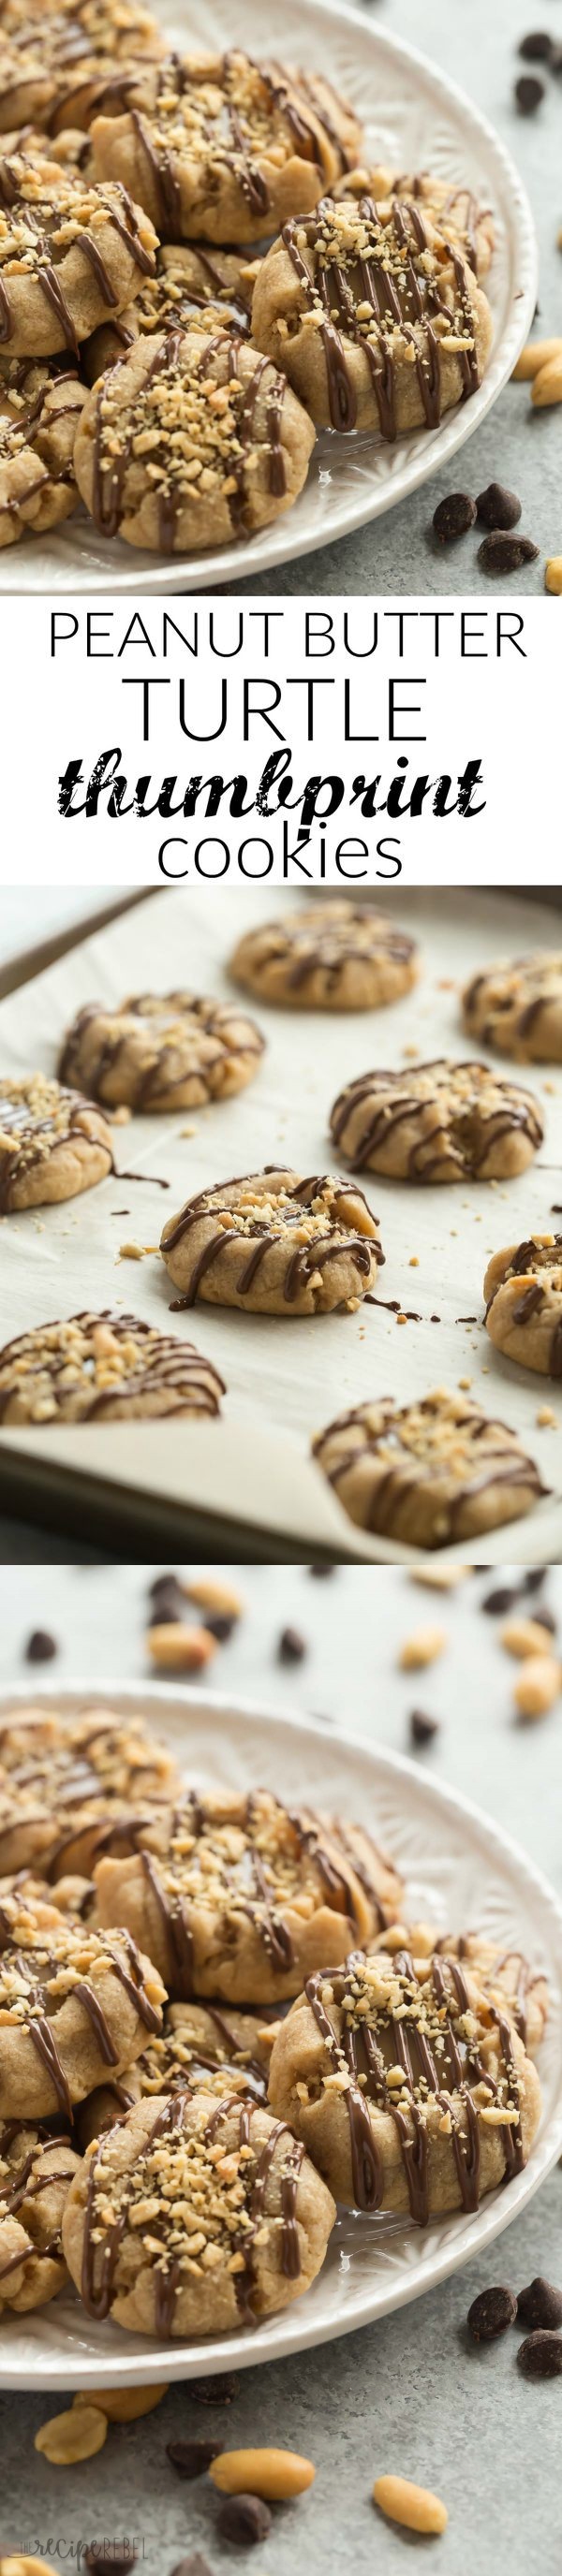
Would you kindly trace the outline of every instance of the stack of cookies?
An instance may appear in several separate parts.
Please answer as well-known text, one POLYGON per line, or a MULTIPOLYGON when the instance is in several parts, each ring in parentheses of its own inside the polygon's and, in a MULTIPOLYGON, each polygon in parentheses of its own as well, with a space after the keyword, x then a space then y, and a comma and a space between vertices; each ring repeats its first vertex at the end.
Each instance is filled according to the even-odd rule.
POLYGON ((410 1920, 400 1873, 364 1827, 286 1805, 270 1791, 192 1790, 177 1777, 172 1757, 133 1720, 125 1723, 102 1707, 72 1719, 30 1708, 7 1715, 0 1739, 0 2013, 3 2029, 0 2086, 0 2306, 20 2312, 50 2301, 71 2277, 88 2316, 137 2332, 179 2339, 255 2326, 305 2292, 321 2269, 340 2202, 365 2212, 391 2211, 423 2227, 440 2211, 476 2211, 480 2197, 521 2171, 536 2135, 542 2099, 534 2063, 548 2009, 545 1983, 517 1951, 503 1953, 478 1934, 440 1938, 410 1920))
POLYGON ((101 533, 170 556, 251 537, 293 504, 304 485, 318 427, 394 440, 402 429, 436 429, 444 412, 472 395, 482 378, 493 340, 491 313, 481 280, 491 260, 492 219, 464 187, 447 188, 429 175, 370 169, 361 124, 322 74, 252 59, 237 46, 219 56, 170 53, 161 22, 130 0, 3 0, 0 34, 0 404, 0 544, 53 527, 83 501, 101 533))

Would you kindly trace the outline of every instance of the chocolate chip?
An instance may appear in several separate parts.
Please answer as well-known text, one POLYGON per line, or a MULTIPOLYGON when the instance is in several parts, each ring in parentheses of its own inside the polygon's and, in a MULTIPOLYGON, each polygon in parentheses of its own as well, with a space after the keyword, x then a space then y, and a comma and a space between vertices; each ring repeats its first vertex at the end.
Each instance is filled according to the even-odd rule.
POLYGON ((207 1613, 202 1619, 201 1623, 208 1632, 221 1644, 228 1642, 238 1622, 234 1616, 223 1613, 207 1613))
POLYGON ((462 492, 453 492, 439 503, 433 515, 433 526, 434 532, 440 543, 448 543, 467 533, 476 520, 476 505, 472 497, 462 492))
POLYGON ((189 2384, 189 2397, 202 2404, 230 2404, 239 2394, 239 2379, 235 2373, 224 2373, 213 2376, 202 2376, 191 2380, 189 2384))
POLYGON ((413 1742, 420 1745, 428 1743, 436 1734, 439 1730, 440 1724, 439 1720, 417 1709, 410 1714, 410 1734, 413 1742))
POLYGON ((518 109, 521 114, 526 115, 534 113, 544 98, 545 92, 545 85, 538 77, 522 75, 515 84, 515 98, 518 109))
POLYGON ((309 1566, 308 1571, 311 1577, 318 1579, 328 1579, 332 1577, 336 1570, 335 1566, 330 1564, 325 1565, 320 1563, 309 1566))
POLYGON ((150 1609, 149 1624, 174 1624, 185 1619, 185 1598, 174 1575, 168 1574, 156 1579, 149 1588, 150 1609))
POLYGON ((25 1648, 25 1659, 33 1664, 47 1661, 55 1657, 58 1651, 57 1641, 49 1632, 38 1630, 31 1633, 25 1648))
POLYGON ((167 2456, 171 2464, 180 2476, 187 2480, 196 2479, 207 2471, 215 2457, 220 2453, 222 2442, 220 2438, 213 2441, 198 2440, 170 2443, 166 2445, 167 2456))
POLYGON ((514 527, 521 517, 522 504, 517 494, 496 482, 492 482, 477 498, 476 509, 478 521, 491 530, 505 531, 514 527))
POLYGON ((550 58, 550 67, 553 73, 558 77, 562 75, 562 45, 553 46, 550 58))
POLYGON ((289 1627, 282 1632, 279 1641, 279 1659, 284 1662, 296 1662, 302 1660, 308 1651, 306 1641, 296 1629, 289 1627))
POLYGON ((532 2282, 519 2296, 517 2304, 518 2320, 531 2329, 556 2329, 562 2325, 562 2292, 541 2276, 537 2276, 532 2282))
POLYGON ((541 1588, 546 1576, 547 1568, 543 1566, 532 1569, 525 1574, 521 1588, 525 1593, 535 1593, 541 1588))
POLYGON ((469 2310, 467 2320, 468 2329, 474 2340, 478 2342, 491 2340, 501 2334, 517 2320, 518 2302, 514 2293, 505 2285, 490 2287, 477 2296, 469 2310))
POLYGON ((517 1591, 505 1587, 501 1587, 494 1590, 482 1600, 481 1608, 484 1612, 495 1617, 505 1615, 518 1599, 517 1591))
POLYGON ((557 1621, 553 1613, 548 1609, 539 1604, 537 1615, 540 1625, 553 1635, 557 1633, 557 1621))
POLYGON ((487 536, 478 549, 478 560, 486 572, 502 574, 517 571, 526 563, 537 559, 540 549, 525 535, 516 535, 498 528, 487 536))
POLYGON ((217 2519, 217 2527, 220 2537, 243 2546, 252 2545, 264 2539, 270 2531, 272 2518, 268 2505, 259 2496, 241 2493, 226 2497, 220 2508, 217 2519))
POLYGON ((518 2349, 517 2362, 524 2375, 530 2378, 549 2378, 562 2373, 562 2337, 553 2332, 545 2331, 531 2332, 518 2349))
POLYGON ((524 60, 550 62, 553 51, 553 38, 547 31, 532 32, 521 40, 518 47, 519 54, 524 60))

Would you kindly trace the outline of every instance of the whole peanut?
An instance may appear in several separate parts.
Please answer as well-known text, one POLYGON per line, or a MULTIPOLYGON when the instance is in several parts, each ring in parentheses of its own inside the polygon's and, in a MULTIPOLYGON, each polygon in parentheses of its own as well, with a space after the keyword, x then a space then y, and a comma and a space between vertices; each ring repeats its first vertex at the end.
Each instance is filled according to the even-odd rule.
POLYGON ((428 1665, 439 1657, 445 1648, 447 1641, 446 1631, 438 1627, 426 1627, 415 1632, 405 1641, 400 1651, 399 1660, 400 1667, 405 1670, 421 1668, 428 1665))
MULTIPOLYGON (((107 2420, 114 2422, 127 2422, 143 2416, 157 2407, 167 2393, 167 2384, 160 2385, 118 2388, 107 2390, 88 2390, 88 2406, 99 2409, 107 2420)), ((83 2405, 83 2399, 78 2396, 73 2399, 73 2412, 83 2405)))
POLYGON ((561 1668, 556 1658, 551 1655, 543 1654, 526 1658, 514 1690, 514 1703, 519 1714, 529 1720, 539 1719, 551 1709, 560 1693, 562 1678, 561 1668))
POLYGON ((222 2493, 231 2494, 243 2493, 259 2495, 267 2500, 282 2500, 297 2496, 311 2485, 315 2476, 315 2469, 311 2462, 289 2450, 267 2448, 223 2452, 216 2457, 210 2468, 209 2476, 222 2493))
POLYGON ((522 352, 513 371, 513 381, 532 381, 543 368, 562 354, 562 338, 527 343, 522 352))
POLYGON ((559 348, 557 355, 552 357, 548 363, 544 365, 534 377, 531 390, 531 400, 534 407, 539 408, 562 403, 562 349, 559 348))
POLYGON ((548 593, 559 596, 562 592, 562 554, 549 559, 546 564, 545 571, 545 588, 548 593))
POLYGON ((500 1631, 500 1641, 507 1651, 515 1657, 523 1659, 534 1655, 551 1654, 551 1636, 549 1630, 542 1625, 539 1620, 514 1618, 507 1621, 500 1631))
POLYGON ((217 1651, 216 1640, 207 1629, 195 1627, 191 1628, 180 1623, 172 1622, 151 1627, 147 1634, 147 1648, 151 1657, 159 1666, 181 1671, 194 1671, 203 1668, 217 1651))
POLYGON ((431 2492, 405 2479, 384 2474, 376 2480, 373 2489, 373 2500, 387 2517, 419 2533, 436 2535, 443 2532, 448 2522, 448 2512, 442 2501, 431 2492))
POLYGON ((201 1577, 187 1581, 180 1587, 198 1608, 236 1619, 242 1616, 244 1605, 241 1595, 231 1586, 213 1578, 201 1577))
POLYGON ((48 2420, 36 2434, 34 2445, 53 2465, 71 2465, 89 2458, 101 2450, 107 2437, 107 2417, 92 2405, 83 2403, 48 2420))

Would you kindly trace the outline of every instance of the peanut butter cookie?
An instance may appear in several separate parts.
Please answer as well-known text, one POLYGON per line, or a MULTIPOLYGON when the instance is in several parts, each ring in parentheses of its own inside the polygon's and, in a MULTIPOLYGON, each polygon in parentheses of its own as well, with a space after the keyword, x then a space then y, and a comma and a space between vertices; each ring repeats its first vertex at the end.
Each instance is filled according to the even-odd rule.
POLYGON ((112 1133, 98 1108, 78 1092, 38 1073, 22 1080, 12 1077, 0 1081, 0 1215, 38 1205, 64 1201, 99 1183, 113 1168, 112 1133))
POLYGON ((145 205, 161 238, 245 244, 271 235, 287 218, 313 208, 323 191, 339 179, 350 158, 357 160, 362 136, 353 112, 321 75, 304 76, 274 63, 255 62, 238 48, 221 55, 172 57, 142 77, 129 94, 128 114, 96 117, 92 132, 96 168, 102 178, 119 179, 145 205))
POLYGON ((510 961, 503 961, 474 977, 463 991, 463 1010, 466 1027, 485 1044, 519 1060, 562 1061, 562 952, 536 951, 510 961))
POLYGON ((388 917, 336 898, 289 914, 285 919, 266 923, 243 935, 230 960, 230 972, 235 982, 264 1000, 286 1007, 339 1011, 378 1008, 397 999, 415 983, 418 970, 415 942, 388 917))
POLYGON ((23 153, 0 163, 0 330, 11 357, 29 355, 38 358, 69 349, 79 358, 79 345, 103 320, 128 306, 143 278, 153 271, 157 243, 150 221, 119 186, 92 186, 78 174, 49 161, 31 162, 23 153))
POLYGON ((2 2017, 2 2045, 0 2065, 0 2113, 9 2119, 35 2118, 60 2113, 71 2119, 72 2106, 103 2081, 109 2064, 119 2077, 144 2047, 147 2031, 158 2032, 165 1998, 159 1977, 151 1962, 140 1954, 130 1936, 119 1929, 110 1938, 67 1920, 49 1903, 27 1907, 16 1898, 4 1897, 0 1913, 0 2006, 2 2017))
POLYGON ((100 2143, 94 2142, 69 2193, 63 2228, 64 2255, 90 2317, 107 2318, 133 2332, 183 2338, 253 2326, 306 2291, 321 2267, 336 2214, 332 2198, 285 2123, 275 2121, 257 2104, 186 2093, 139 2103, 100 2143))
POLYGON ((265 2025, 257 2015, 231 2011, 227 2020, 217 2006, 179 2003, 165 2007, 162 2036, 151 2039, 122 2082, 108 2080, 88 2097, 76 2123, 83 2150, 138 2101, 156 2095, 202 2090, 224 2100, 225 2096, 247 2097, 267 2103, 268 2069, 276 2023, 265 2025))
POLYGON ((375 1282, 378 1265, 384 1260, 377 1224, 361 1191, 330 1173, 301 1180, 294 1172, 272 1168, 204 1190, 187 1202, 177 1217, 168 1218, 160 1241, 163 1258, 172 1279, 189 1306, 197 1299, 285 1317, 321 1314, 343 1308, 352 1312, 375 1282))
POLYGON ((407 1545, 432 1548, 481 1533, 525 1514, 544 1491, 536 1466, 526 1454, 516 1434, 501 1422, 491 1419, 465 1397, 438 1390, 424 1399, 399 1408, 390 1396, 343 1412, 313 1443, 313 1454, 350 1518, 362 1528, 407 1545))
POLYGON ((375 1070, 347 1084, 333 1106, 329 1127, 333 1142, 355 1170, 372 1169, 398 1179, 419 1183, 448 1183, 463 1179, 489 1180, 511 1178, 524 1169, 543 1140, 543 1123, 534 1096, 497 1076, 479 1062, 455 1063, 442 1059, 399 1072, 375 1070))
POLYGON ((538 2077, 510 2020, 458 1960, 439 1955, 414 1961, 407 1950, 368 1958, 356 1952, 335 1975, 314 1974, 282 2025, 272 2051, 269 2098, 275 2115, 289 2120, 340 2201, 368 2212, 389 2208, 425 2227, 431 2217, 449 2209, 477 2210, 481 2195, 512 2179, 525 2165, 540 2119, 541 2095, 538 2077))
POLYGON ((167 554, 190 553, 256 533, 294 503, 305 481, 315 436, 310 422, 282 375, 245 340, 222 330, 212 333, 178 331, 137 340, 90 394, 83 412, 75 449, 76 478, 84 500, 102 534, 167 554))
POLYGON ((5 2308, 22 2314, 43 2306, 53 2298, 69 2279, 62 2251, 62 2219, 70 2184, 80 2168, 80 2159, 65 2138, 51 2138, 40 2127, 23 2125, 17 2119, 5 2122, 0 2137, 0 2316, 5 2308))
POLYGON ((43 365, 24 359, 0 359, 0 548, 12 544, 28 533, 42 534, 72 514, 80 501, 73 470, 73 456, 76 428, 87 394, 73 369, 61 370, 54 361, 43 365))
POLYGON ((131 0, 53 0, 41 0, 34 7, 29 0, 3 0, 0 55, 1 100, 0 127, 33 122, 51 133, 64 126, 87 127, 94 113, 121 113, 142 67, 164 54, 164 33, 156 19, 131 0))
POLYGON ((543 2041, 550 2003, 548 1984, 544 1971, 533 1966, 518 1948, 500 1947, 497 1942, 480 1931, 440 1935, 427 1925, 394 1926, 392 1939, 381 1931, 370 1950, 406 1948, 417 1961, 434 1955, 460 1959, 480 1988, 485 1987, 491 1997, 512 2020, 529 2056, 535 2058, 543 2041))
POLYGON ((216 333, 223 330, 246 336, 250 333, 251 307, 257 264, 238 253, 198 244, 181 244, 161 247, 157 253, 155 274, 142 283, 137 296, 116 321, 109 320, 93 334, 82 355, 87 382, 92 386, 137 338, 173 328, 186 332, 216 333))
POLYGON ((492 1342, 506 1357, 554 1379, 562 1378, 562 1235, 536 1234, 516 1245, 512 1244, 493 1256, 485 1273, 486 1326, 492 1342))
POLYGON ((0 1350, 0 1423, 12 1427, 27 1424, 48 1426, 77 1421, 184 1415, 218 1414, 224 1384, 213 1364, 177 1336, 165 1335, 139 1318, 107 1310, 97 1315, 87 1312, 64 1321, 50 1322, 23 1334, 0 1350))
POLYGON ((92 1096, 111 1106, 126 1104, 138 1112, 168 1112, 207 1104, 210 1100, 233 1096, 255 1076, 265 1043, 254 1022, 233 1005, 179 990, 161 997, 151 993, 127 998, 118 1008, 90 1005, 80 1010, 64 1041, 60 1063, 60 1079, 83 1082, 92 1096))
POLYGON ((65 1880, 71 1910, 78 1910, 87 1881, 74 1877, 69 1889, 69 1874, 89 1872, 102 1851, 130 1853, 165 1797, 169 1801, 178 1786, 173 1760, 166 1748, 143 1730, 140 1720, 121 1721, 110 1709, 92 1707, 74 1721, 33 1707, 13 1709, 0 1728, 0 1872, 40 1871, 42 1877, 65 1880))
POLYGON ((97 1894, 96 1920, 103 1926, 126 1924, 136 1939, 138 1928, 173 1995, 189 2001, 194 1994, 235 2003, 268 2004, 295 1994, 311 1967, 345 1958, 351 1937, 366 1942, 403 1900, 401 1883, 389 1860, 362 1828, 323 1819, 307 1810, 292 1812, 266 1790, 244 1795, 226 1791, 203 1797, 186 1793, 182 1809, 147 1832, 144 1849, 126 1861, 100 1860, 95 1875, 97 1894))
POLYGON ((324 199, 311 215, 296 214, 263 259, 254 292, 252 326, 254 341, 281 366, 317 425, 347 432, 372 428, 391 442, 400 431, 421 427, 433 431, 449 408, 470 397, 481 382, 492 344, 492 319, 487 300, 455 243, 445 241, 417 200, 376 203, 366 198, 324 199))

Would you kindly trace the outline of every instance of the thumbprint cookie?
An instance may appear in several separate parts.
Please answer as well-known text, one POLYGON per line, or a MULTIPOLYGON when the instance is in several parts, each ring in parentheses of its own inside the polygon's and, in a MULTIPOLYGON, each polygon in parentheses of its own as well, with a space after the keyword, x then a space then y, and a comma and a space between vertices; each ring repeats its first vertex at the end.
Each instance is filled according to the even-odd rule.
POLYGON ((293 1172, 272 1166, 259 1173, 210 1187, 189 1200, 176 1217, 167 1220, 161 1239, 161 1252, 170 1276, 189 1306, 199 1299, 249 1312, 276 1314, 286 1318, 328 1313, 338 1308, 353 1312, 375 1282, 378 1266, 384 1259, 375 1218, 360 1189, 330 1173, 301 1179, 293 1172))
POLYGON ((108 1310, 99 1314, 85 1312, 66 1321, 49 1322, 23 1334, 0 1350, 0 1424, 10 1427, 29 1425, 50 1427, 63 1423, 218 1413, 224 1384, 213 1364, 205 1359, 192 1344, 161 1332, 135 1316, 108 1310))
POLYGON ((333 1142, 355 1170, 371 1169, 397 1179, 420 1183, 447 1183, 469 1178, 484 1181, 513 1177, 527 1166, 543 1138, 543 1123, 534 1096, 495 1075, 485 1065, 437 1060, 402 1071, 375 1070, 350 1082, 339 1095, 331 1112, 330 1129, 333 1142))
POLYGON ((523 1060, 562 1062, 562 952, 536 951, 510 961, 503 961, 475 976, 465 988, 463 1002, 465 1024, 471 1033, 499 1052, 523 1060))
POLYGON ((537 1234, 516 1245, 512 1244, 494 1255, 485 1273, 486 1326, 492 1342, 507 1358, 555 1379, 562 1378, 562 1235, 537 1234))
POLYGON ((176 2003, 165 2007, 162 2034, 151 2039, 122 2081, 108 2079, 88 2097, 78 2119, 80 2142, 84 2149, 137 2101, 157 2095, 202 2090, 223 2099, 226 2095, 252 2098, 266 2104, 269 2061, 276 2023, 265 2024, 258 2015, 229 2010, 228 2017, 215 2005, 176 2003))
POLYGON ((0 359, 0 548, 9 546, 28 533, 43 534, 70 516, 78 506, 79 498, 73 467, 75 432, 87 394, 73 366, 59 366, 56 360, 41 364, 27 358, 0 359))
POLYGON ((378 1008, 401 997, 415 982, 418 970, 416 944, 391 918, 338 899, 289 913, 286 920, 271 921, 244 934, 230 960, 230 972, 235 982, 265 1001, 291 1008, 343 1011, 378 1008))
POLYGON ((66 349, 79 357, 79 345, 103 320, 127 307, 141 282, 154 268, 156 237, 149 219, 118 186, 92 186, 78 174, 48 161, 31 163, 23 154, 0 162, 0 322, 3 344, 9 344, 10 356, 45 357, 66 349))
POLYGON ((487 300, 456 243, 445 241, 418 200, 377 203, 370 197, 337 200, 326 197, 311 214, 299 214, 289 221, 263 259, 254 292, 252 329, 256 344, 280 364, 317 425, 344 432, 372 429, 391 442, 399 432, 418 427, 435 430, 445 412, 474 393, 481 381, 491 347, 493 322, 487 300))
POLYGON ((0 1215, 47 1203, 59 1203, 97 1184, 114 1168, 111 1131, 99 1109, 81 1093, 39 1073, 23 1079, 11 1077, 0 1081, 0 1215))
POLYGON ((8 2118, 39 2118, 59 2113, 70 2119, 73 2105, 104 2080, 109 2065, 118 2077, 144 2047, 147 2031, 158 2032, 165 1995, 158 1975, 150 1960, 142 1957, 127 1932, 101 1935, 66 1918, 49 1903, 26 1906, 15 1898, 3 1897, 0 1913, 0 2008, 2 2020, 2 2045, 0 2065, 0 2113, 8 2118))
POLYGON ((256 533, 294 503, 304 484, 315 439, 311 423, 280 371, 245 339, 221 330, 210 333, 174 331, 139 339, 97 384, 86 401, 75 446, 75 474, 81 494, 101 534, 169 555, 189 553, 256 533))
POLYGON ((125 114, 96 117, 91 131, 96 166, 100 177, 120 180, 145 206, 161 239, 192 238, 227 244, 258 241, 274 233, 287 218, 312 209, 324 191, 340 179, 350 159, 357 160, 362 135, 352 110, 321 74, 304 76, 275 64, 254 61, 236 47, 222 55, 170 57, 161 65, 147 70, 130 91, 125 114))
POLYGON ((116 320, 108 319, 91 337, 82 354, 86 380, 91 386, 139 337, 172 329, 206 334, 224 331, 248 337, 250 331, 251 307, 257 264, 235 252, 201 244, 180 244, 161 247, 157 252, 155 274, 142 282, 137 297, 116 320))
POLYGON ((41 2126, 24 2124, 16 2119, 5 2122, 0 2134, 0 2318, 6 2309, 25 2314, 48 2303, 69 2280, 62 2249, 62 2219, 70 2185, 80 2167, 80 2158, 65 2137, 51 2137, 41 2126))
POLYGON ((420 1400, 401 1407, 389 1396, 342 1412, 313 1442, 313 1454, 349 1517, 364 1530, 411 1545, 433 1548, 479 1534, 525 1514, 544 1491, 539 1473, 514 1432, 501 1422, 487 1417, 475 1403, 441 1389, 420 1400))
POLYGON ((210 1100, 230 1097, 254 1078, 265 1044, 254 1022, 233 1005, 179 990, 161 997, 152 993, 127 998, 117 1009, 92 1004, 81 1009, 65 1038, 60 1061, 61 1080, 83 1081, 90 1095, 109 1106, 124 1104, 141 1113, 167 1112, 207 1104, 210 1100))

